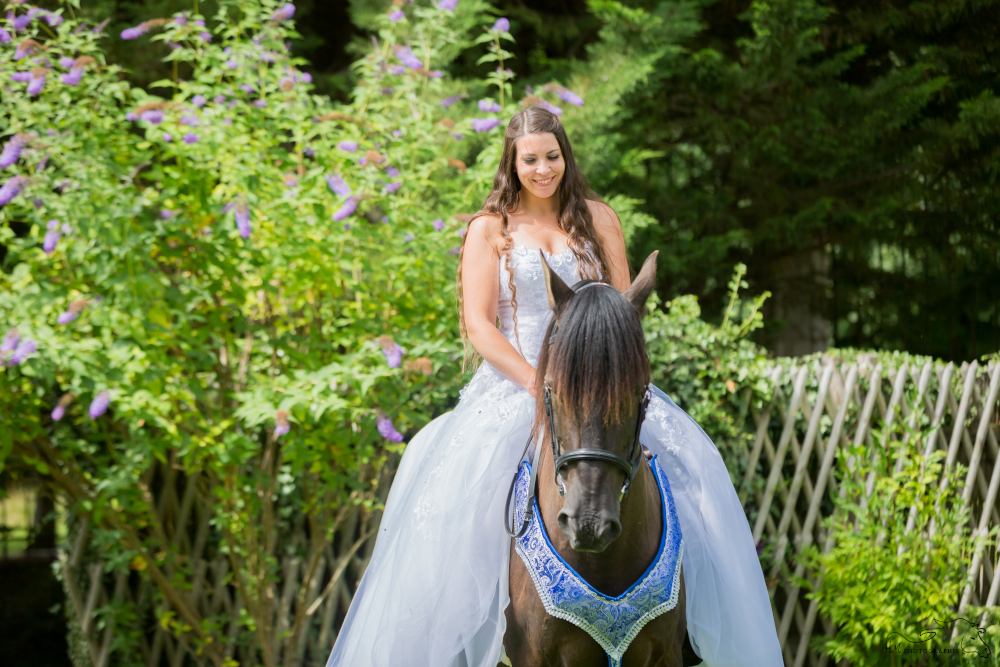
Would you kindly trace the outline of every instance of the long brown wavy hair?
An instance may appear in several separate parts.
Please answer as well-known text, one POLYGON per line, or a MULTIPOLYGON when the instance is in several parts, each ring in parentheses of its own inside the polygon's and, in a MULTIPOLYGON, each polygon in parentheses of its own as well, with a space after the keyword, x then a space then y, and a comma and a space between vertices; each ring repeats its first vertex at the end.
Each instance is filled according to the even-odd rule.
MULTIPOLYGON (((582 279, 594 279, 610 275, 606 252, 596 231, 587 199, 600 201, 577 166, 568 137, 558 116, 539 106, 530 106, 514 114, 506 129, 502 154, 494 179, 492 191, 469 223, 478 216, 491 215, 501 218, 500 232, 505 243, 501 250, 509 270, 513 266, 511 258, 514 243, 508 229, 508 215, 516 211, 520 204, 521 183, 517 173, 516 140, 526 134, 552 133, 558 142, 565 166, 559 187, 559 226, 568 236, 568 245, 578 261, 582 279)), ((465 368, 474 363, 478 355, 469 345, 465 323, 462 275, 462 264, 466 234, 462 243, 457 279, 458 283, 460 330, 465 352, 465 368)), ((512 294, 514 332, 518 342, 516 287, 511 269, 508 275, 508 287, 512 294)))

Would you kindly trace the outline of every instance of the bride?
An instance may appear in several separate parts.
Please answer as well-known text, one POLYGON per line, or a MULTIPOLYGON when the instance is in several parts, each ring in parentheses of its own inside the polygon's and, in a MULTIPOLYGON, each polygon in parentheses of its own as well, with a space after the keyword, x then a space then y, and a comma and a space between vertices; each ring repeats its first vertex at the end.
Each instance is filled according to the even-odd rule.
MULTIPOLYGON (((583 278, 602 278, 623 292, 631 285, 624 239, 617 216, 592 193, 578 169, 560 119, 544 109, 531 106, 515 114, 508 125, 493 190, 465 234, 458 279, 463 334, 484 360, 455 408, 426 425, 408 444, 389 494, 372 558, 356 593, 329 660, 328 667, 495 667, 501 654, 507 604, 510 542, 503 527, 506 494, 534 420, 535 367, 550 314, 539 249, 553 270, 570 285, 583 278)), ((683 559, 688 637, 693 648, 708 666, 780 667, 782 663, 770 603, 747 521, 718 450, 696 423, 659 390, 651 388, 653 395, 642 430, 642 443, 659 457, 672 489, 685 543, 683 559)))

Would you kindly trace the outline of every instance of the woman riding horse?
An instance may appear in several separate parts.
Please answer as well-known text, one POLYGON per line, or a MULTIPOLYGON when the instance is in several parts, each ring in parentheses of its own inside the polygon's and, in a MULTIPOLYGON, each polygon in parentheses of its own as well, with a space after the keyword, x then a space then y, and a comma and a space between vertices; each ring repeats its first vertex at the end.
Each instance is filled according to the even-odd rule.
POLYGON ((560 119, 541 107, 527 107, 510 119, 492 193, 472 220, 464 239, 458 279, 462 335, 484 360, 454 410, 430 422, 408 444, 387 500, 373 555, 337 639, 328 666, 494 667, 499 661, 521 667, 540 665, 682 665, 703 660, 708 666, 779 667, 782 663, 769 600, 747 522, 717 448, 692 419, 650 383, 639 315, 654 284, 656 257, 651 255, 632 286, 620 222, 589 188, 577 167, 560 119))

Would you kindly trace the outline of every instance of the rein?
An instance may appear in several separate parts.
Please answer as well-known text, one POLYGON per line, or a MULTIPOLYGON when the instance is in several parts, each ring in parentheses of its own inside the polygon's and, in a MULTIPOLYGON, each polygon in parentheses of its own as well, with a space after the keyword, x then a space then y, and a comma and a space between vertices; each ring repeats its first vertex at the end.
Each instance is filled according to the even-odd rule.
MULTIPOLYGON (((620 501, 625 498, 641 464, 642 452, 640 441, 641 428, 644 421, 650 398, 648 390, 644 392, 639 408, 633 441, 628 459, 607 450, 592 448, 582 448, 563 453, 555 434, 554 412, 552 408, 552 391, 546 382, 544 389, 544 401, 549 427, 550 442, 556 471, 554 480, 558 487, 560 496, 565 496, 565 485, 561 475, 562 469, 572 461, 591 460, 614 464, 625 472, 625 481, 620 493, 620 501)), ((536 444, 532 460, 529 482, 527 503, 521 527, 515 532, 511 525, 510 507, 518 474, 517 470, 509 488, 505 509, 504 526, 506 533, 513 538, 521 537, 526 531, 533 517, 536 481, 542 447, 540 442, 536 444)), ((585 285, 576 290, 574 295, 589 287, 598 286, 613 287, 607 283, 593 282, 585 285)), ((558 330, 558 321, 553 326, 547 345, 551 345, 558 330)), ((534 434, 529 437, 521 456, 522 461, 530 446, 534 434)))

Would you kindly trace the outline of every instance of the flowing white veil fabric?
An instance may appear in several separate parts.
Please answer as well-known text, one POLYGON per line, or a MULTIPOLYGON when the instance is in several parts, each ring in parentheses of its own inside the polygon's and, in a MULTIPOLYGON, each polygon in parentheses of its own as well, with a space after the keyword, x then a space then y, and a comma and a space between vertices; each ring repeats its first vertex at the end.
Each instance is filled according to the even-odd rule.
MULTIPOLYGON (((328 667, 496 667, 505 626, 510 542, 502 527, 507 488, 518 467, 534 416, 534 401, 527 392, 484 363, 464 392, 457 408, 426 425, 409 443, 389 495, 372 558, 354 598, 328 662, 328 667)), ((686 590, 687 626, 692 646, 709 667, 781 667, 783 663, 768 595, 747 521, 717 447, 698 425, 664 393, 655 387, 640 438, 659 459, 669 479, 685 542, 683 568, 686 590)), ((534 365, 550 314, 538 254, 514 253, 518 296, 519 342, 534 365)), ((570 285, 578 275, 572 253, 551 255, 549 263, 570 285)), ((514 342, 511 320, 504 267, 501 276, 501 330, 514 342)))

